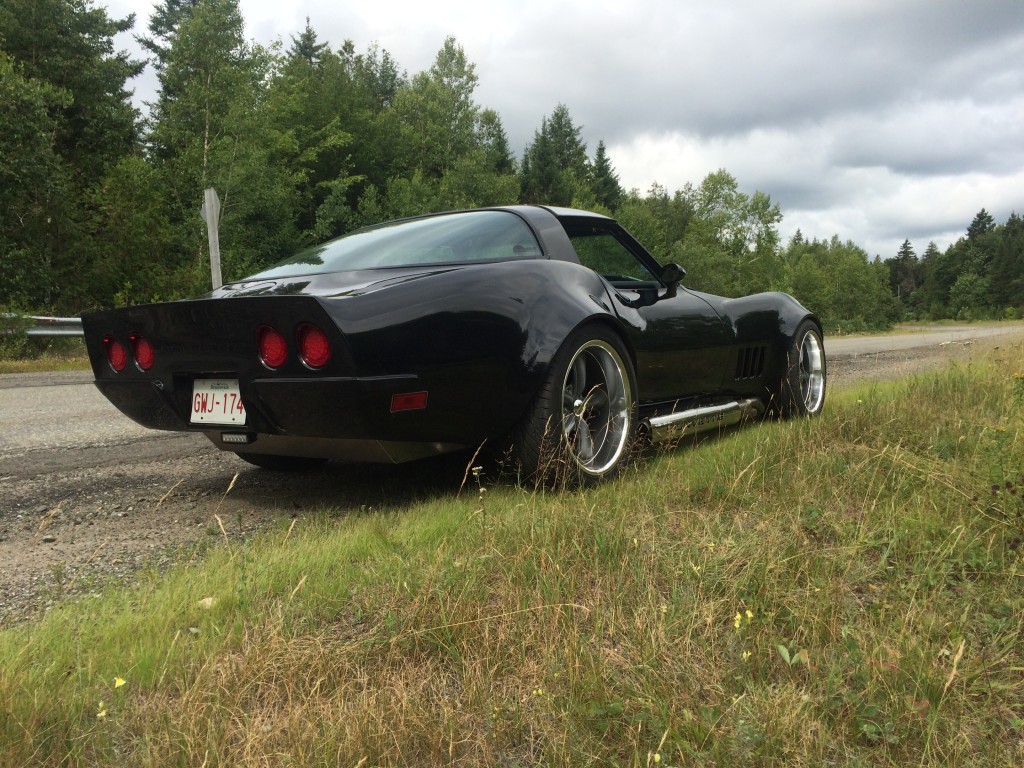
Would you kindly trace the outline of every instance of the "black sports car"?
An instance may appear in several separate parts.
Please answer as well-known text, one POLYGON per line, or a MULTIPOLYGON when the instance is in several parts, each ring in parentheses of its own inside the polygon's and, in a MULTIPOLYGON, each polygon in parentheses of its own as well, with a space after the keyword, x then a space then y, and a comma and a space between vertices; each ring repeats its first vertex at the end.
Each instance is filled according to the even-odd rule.
POLYGON ((784 416, 817 414, 825 401, 826 366, 819 320, 789 295, 769 292, 731 300, 683 288, 684 270, 675 264, 660 265, 627 231, 609 217, 582 211, 539 206, 514 206, 421 216, 368 227, 301 252, 271 268, 195 299, 88 313, 81 318, 97 386, 125 415, 150 428, 202 432, 217 446, 259 466, 286 470, 326 460, 401 462, 485 444, 507 446, 524 476, 543 479, 556 469, 583 483, 618 472, 636 436, 654 440, 731 424, 769 412, 784 416))

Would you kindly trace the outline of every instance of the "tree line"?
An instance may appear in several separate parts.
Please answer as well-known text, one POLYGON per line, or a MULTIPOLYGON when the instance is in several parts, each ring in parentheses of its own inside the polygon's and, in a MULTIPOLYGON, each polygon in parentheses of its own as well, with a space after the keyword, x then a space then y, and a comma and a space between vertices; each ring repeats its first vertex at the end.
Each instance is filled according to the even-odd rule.
POLYGON ((89 308, 172 299, 204 292, 210 286, 205 229, 198 213, 203 188, 214 187, 221 197, 221 259, 225 279, 242 277, 309 245, 382 220, 435 211, 517 203, 543 203, 600 211, 615 216, 662 261, 676 261, 688 269, 687 286, 724 295, 785 289, 821 315, 829 330, 881 329, 902 318, 971 318, 1016 316, 1024 304, 1024 227, 1016 213, 999 225, 982 209, 961 240, 942 252, 931 242, 919 259, 908 240, 894 257, 881 261, 849 241, 806 239, 799 232, 786 245, 779 240, 780 208, 765 192, 745 193, 725 169, 674 192, 656 184, 646 191, 624 190, 601 140, 591 154, 565 104, 553 106, 519 157, 513 152, 499 114, 473 99, 479 77, 455 38, 446 38, 429 69, 409 76, 390 53, 372 44, 359 53, 350 40, 335 49, 320 39, 308 18, 303 32, 268 47, 246 40, 238 0, 161 0, 138 39, 148 56, 144 62, 115 49, 114 36, 135 29, 135 18, 113 19, 90 0, 5 0, 0 9, 0 308, 69 314, 89 308), (160 84, 145 116, 133 107, 127 84, 150 63, 160 84))

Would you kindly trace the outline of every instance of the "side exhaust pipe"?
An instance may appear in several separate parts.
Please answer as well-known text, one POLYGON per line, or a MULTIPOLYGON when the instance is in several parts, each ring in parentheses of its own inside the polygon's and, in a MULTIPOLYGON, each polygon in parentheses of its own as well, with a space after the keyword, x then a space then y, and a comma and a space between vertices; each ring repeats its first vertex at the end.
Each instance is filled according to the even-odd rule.
POLYGON ((746 419, 759 418, 766 411, 763 403, 754 397, 747 399, 687 410, 642 420, 640 427, 641 432, 653 443, 659 443, 674 439, 679 439, 686 435, 734 425, 746 419))

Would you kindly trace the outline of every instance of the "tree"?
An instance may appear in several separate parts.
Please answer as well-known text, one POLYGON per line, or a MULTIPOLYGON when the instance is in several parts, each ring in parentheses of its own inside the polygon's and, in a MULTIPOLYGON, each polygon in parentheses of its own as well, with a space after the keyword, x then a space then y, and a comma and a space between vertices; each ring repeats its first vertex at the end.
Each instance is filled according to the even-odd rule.
POLYGON ((154 149, 154 160, 166 193, 168 218, 175 236, 167 267, 177 271, 185 293, 195 293, 209 285, 205 231, 197 213, 204 188, 215 187, 221 199, 221 259, 225 280, 259 268, 293 251, 299 239, 295 226, 296 195, 293 169, 276 162, 290 138, 270 121, 270 112, 263 108, 273 60, 265 50, 244 41, 242 17, 236 0, 200 0, 181 16, 175 28, 169 32, 161 78, 160 106, 149 140, 154 149))
POLYGON ((68 183, 55 148, 56 119, 53 114, 70 99, 70 94, 41 81, 24 77, 11 57, 0 50, 0 306, 41 307, 51 302, 53 242, 52 214, 61 209, 60 201, 65 195, 68 183))
POLYGON ((502 175, 516 173, 516 162, 509 145, 508 139, 497 112, 491 109, 484 109, 480 114, 478 126, 479 137, 484 150, 486 166, 495 173, 502 175))
POLYGON ((462 48, 453 37, 447 37, 428 71, 416 74, 408 86, 396 94, 394 107, 403 124, 403 148, 410 159, 410 167, 421 171, 427 179, 439 180, 466 152, 479 145, 477 130, 480 108, 474 103, 472 96, 478 81, 474 65, 468 61, 462 48))
POLYGON ((990 281, 990 299, 992 305, 1010 311, 1011 316, 1019 315, 1019 310, 1024 309, 1024 219, 1014 212, 1001 228, 997 249, 991 264, 990 281))
POLYGON ((598 141, 594 161, 590 170, 590 185, 595 198, 598 204, 613 212, 617 210, 623 195, 623 189, 607 155, 606 148, 602 139, 598 141))
POLYGON ((968 240, 975 241, 995 230, 995 223, 993 218, 983 207, 968 226, 967 234, 968 240))
POLYGON ((533 142, 526 148, 520 173, 521 181, 521 200, 525 203, 544 203, 563 206, 570 206, 581 190, 589 191, 587 184, 589 170, 585 146, 580 137, 582 126, 575 126, 567 107, 560 103, 549 117, 542 118, 541 128, 535 132, 533 142))
POLYGON ((18 300, 39 309, 50 308, 76 312, 88 301, 89 287, 83 279, 95 251, 89 239, 86 223, 92 216, 89 192, 108 167, 137 148, 138 116, 130 101, 125 82, 142 70, 142 63, 114 50, 113 37, 133 27, 133 17, 110 19, 103 8, 94 8, 89 0, 6 0, 0 7, 0 49, 2 53, 3 149, 0 174, 10 174, 12 187, 3 184, 4 212, 0 212, 4 228, 4 276, 21 286, 0 289, 0 293, 18 294, 18 300))
POLYGON ((909 308, 914 306, 916 302, 914 295, 920 288, 923 282, 921 265, 910 241, 906 239, 901 246, 895 258, 885 260, 885 264, 889 272, 889 283, 891 291, 903 305, 909 308))
POLYGON ((818 314, 827 330, 847 331, 877 330, 889 327, 896 314, 895 300, 888 287, 888 267, 877 260, 870 261, 866 252, 850 241, 842 242, 835 236, 829 241, 807 241, 802 237, 791 240, 785 258, 787 265, 787 290, 806 306, 818 314))
POLYGON ((688 225, 685 239, 673 249, 673 258, 688 267, 690 283, 702 290, 734 296, 780 288, 784 280, 784 263, 780 254, 777 227, 782 218, 779 206, 772 203, 769 196, 759 191, 749 196, 739 191, 736 179, 723 169, 707 176, 697 189, 689 188, 685 191, 693 210, 693 216, 688 225))
POLYGON ((311 67, 316 67, 320 62, 322 58, 329 50, 329 46, 318 41, 317 35, 310 22, 310 17, 307 16, 305 29, 299 37, 292 37, 292 45, 288 52, 288 58, 305 62, 311 67))

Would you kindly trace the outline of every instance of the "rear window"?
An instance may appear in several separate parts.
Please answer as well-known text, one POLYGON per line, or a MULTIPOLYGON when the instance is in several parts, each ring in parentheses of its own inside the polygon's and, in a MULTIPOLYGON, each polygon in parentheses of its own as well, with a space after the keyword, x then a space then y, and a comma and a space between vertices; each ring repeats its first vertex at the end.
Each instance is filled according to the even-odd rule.
POLYGON ((421 265, 540 258, 542 253, 533 233, 520 217, 508 211, 470 211, 399 222, 391 222, 358 230, 331 241, 304 250, 249 279, 315 274, 332 272, 421 265))

